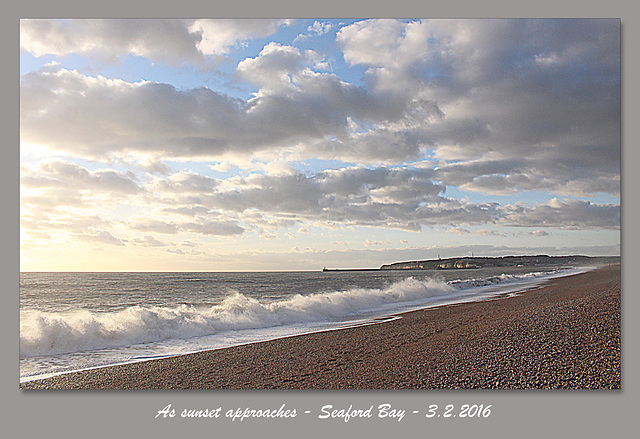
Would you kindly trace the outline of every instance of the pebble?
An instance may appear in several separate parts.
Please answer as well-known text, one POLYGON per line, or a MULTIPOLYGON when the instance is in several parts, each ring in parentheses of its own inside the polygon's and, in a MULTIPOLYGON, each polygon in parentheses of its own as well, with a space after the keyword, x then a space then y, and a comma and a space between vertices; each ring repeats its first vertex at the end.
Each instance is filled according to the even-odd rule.
POLYGON ((403 314, 401 319, 368 326, 312 334, 158 360, 84 371, 20 384, 25 389, 442 389, 621 389, 620 269, 618 265, 555 280, 553 284, 507 299, 457 305, 403 314))

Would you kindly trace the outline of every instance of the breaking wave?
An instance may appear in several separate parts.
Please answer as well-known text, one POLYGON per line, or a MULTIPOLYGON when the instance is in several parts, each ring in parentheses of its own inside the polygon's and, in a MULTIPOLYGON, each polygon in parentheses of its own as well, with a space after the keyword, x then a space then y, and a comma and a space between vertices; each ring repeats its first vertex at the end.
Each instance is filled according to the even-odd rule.
POLYGON ((238 293, 229 294, 220 305, 205 307, 183 305, 172 307, 150 306, 133 306, 123 310, 108 312, 92 312, 85 310, 55 313, 32 310, 21 311, 20 332, 20 358, 79 352, 109 348, 120 348, 139 344, 212 335, 227 331, 265 328, 314 322, 332 322, 385 307, 414 303, 428 303, 431 299, 454 295, 461 290, 513 280, 522 279, 522 276, 501 276, 487 279, 446 282, 430 279, 422 280, 408 278, 381 289, 354 289, 305 295, 298 294, 284 300, 270 303, 261 303, 257 300, 238 293))

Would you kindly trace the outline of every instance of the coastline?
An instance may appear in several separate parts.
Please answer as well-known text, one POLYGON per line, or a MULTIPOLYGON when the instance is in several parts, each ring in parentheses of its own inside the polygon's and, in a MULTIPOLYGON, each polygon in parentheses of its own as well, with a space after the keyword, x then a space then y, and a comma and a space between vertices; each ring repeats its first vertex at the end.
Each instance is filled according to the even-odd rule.
POLYGON ((585 273, 553 279, 533 290, 486 301, 458 304, 400 314, 402 318, 375 324, 296 336, 179 356, 75 372, 20 384, 21 389, 441 389, 517 389, 534 388, 617 389, 621 388, 620 359, 620 265, 613 265, 585 273))

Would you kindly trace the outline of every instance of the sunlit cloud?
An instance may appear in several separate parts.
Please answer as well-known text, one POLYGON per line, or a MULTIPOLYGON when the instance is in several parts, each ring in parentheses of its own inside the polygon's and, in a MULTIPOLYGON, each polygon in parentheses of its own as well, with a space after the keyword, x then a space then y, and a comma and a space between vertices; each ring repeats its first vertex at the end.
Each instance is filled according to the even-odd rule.
POLYGON ((202 62, 204 55, 224 55, 238 45, 242 46, 248 40, 273 34, 279 27, 289 25, 292 20, 243 20, 221 19, 217 20, 201 19, 195 20, 175 19, 52 20, 50 19, 22 19, 20 25, 20 47, 36 56, 51 54, 61 56, 72 54, 92 55, 103 59, 115 61, 119 57, 131 54, 156 61, 183 62, 202 62))
POLYGON ((444 248, 462 251, 465 240, 480 253, 581 250, 614 253, 619 249, 620 211, 620 22, 614 20, 318 20, 20 20, 21 48, 34 65, 20 76, 21 198, 22 249, 33 256, 55 241, 62 249, 91 248, 165 257, 203 258, 225 265, 259 261, 255 269, 282 264, 296 268, 329 257, 343 258, 346 266, 352 251, 364 251, 363 264, 383 259, 422 257, 444 248), (542 246, 560 231, 565 240, 554 248, 542 246), (213 87, 206 76, 224 77, 228 84, 213 87), (176 85, 187 75, 196 86, 176 85))

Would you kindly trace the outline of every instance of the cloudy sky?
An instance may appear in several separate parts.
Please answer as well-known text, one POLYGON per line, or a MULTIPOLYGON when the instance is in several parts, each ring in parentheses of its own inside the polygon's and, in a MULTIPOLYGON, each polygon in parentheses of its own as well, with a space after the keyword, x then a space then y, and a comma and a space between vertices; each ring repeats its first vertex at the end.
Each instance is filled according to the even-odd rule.
POLYGON ((558 254, 619 255, 620 242, 620 21, 614 20, 21 20, 20 33, 21 271, 147 271, 315 270, 327 267, 374 267, 394 261, 471 255, 558 254))

